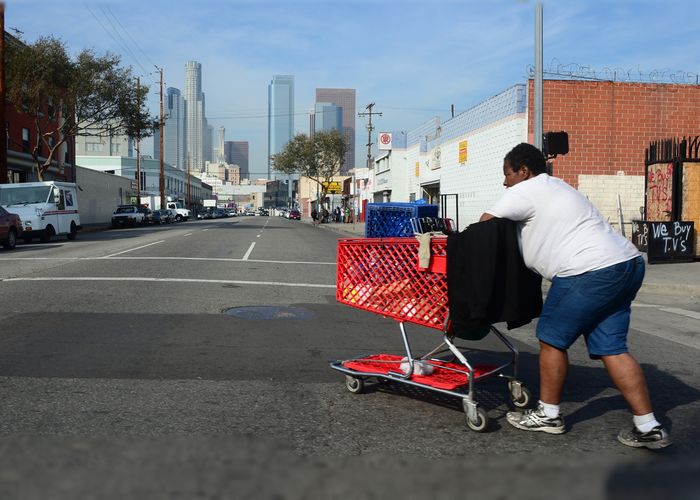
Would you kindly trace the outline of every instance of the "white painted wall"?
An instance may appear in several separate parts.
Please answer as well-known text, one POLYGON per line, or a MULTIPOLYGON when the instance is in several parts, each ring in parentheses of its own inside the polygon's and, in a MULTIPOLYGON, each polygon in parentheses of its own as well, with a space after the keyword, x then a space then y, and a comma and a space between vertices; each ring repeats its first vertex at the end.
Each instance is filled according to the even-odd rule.
POLYGON ((644 206, 644 176, 620 175, 578 175, 578 190, 589 198, 589 199, 611 223, 615 229, 619 231, 618 198, 618 192, 620 197, 625 227, 625 234, 629 239, 631 235, 631 221, 641 219, 639 208, 644 206))

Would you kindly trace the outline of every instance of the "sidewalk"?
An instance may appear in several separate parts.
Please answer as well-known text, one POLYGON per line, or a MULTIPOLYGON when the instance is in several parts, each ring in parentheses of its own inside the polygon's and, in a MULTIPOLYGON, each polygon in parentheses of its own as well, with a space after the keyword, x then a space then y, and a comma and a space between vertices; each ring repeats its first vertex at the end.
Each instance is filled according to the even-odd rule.
MULTIPOLYGON (((690 263, 683 263, 647 264, 645 278, 641 291, 646 293, 677 294, 688 296, 700 297, 700 260, 690 263)), ((365 224, 359 223, 332 223, 320 224, 319 228, 332 231, 338 233, 340 237, 364 237, 365 224)), ((311 218, 303 218, 304 223, 312 224, 311 218)))

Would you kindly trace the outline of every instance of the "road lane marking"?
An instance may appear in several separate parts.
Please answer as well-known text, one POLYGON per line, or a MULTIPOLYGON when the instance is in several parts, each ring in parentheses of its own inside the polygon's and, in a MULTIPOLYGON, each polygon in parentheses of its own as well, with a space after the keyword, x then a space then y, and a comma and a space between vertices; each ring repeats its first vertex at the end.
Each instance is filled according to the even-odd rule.
POLYGON ((193 234, 191 233, 187 233, 182 236, 184 237, 185 236, 189 236, 193 234))
POLYGON ((161 278, 139 277, 23 277, 21 278, 0 278, 0 282, 39 281, 102 281, 155 282, 180 283, 230 284, 245 285, 275 286, 321 288, 335 289, 336 285, 330 284, 295 283, 277 282, 234 280, 220 280, 177 278, 161 278))
POLYGON ((661 311, 679 315, 694 319, 700 320, 700 313, 693 311, 686 310, 678 308, 668 307, 660 307, 659 310, 661 311))
POLYGON ((102 257, 103 258, 108 258, 123 254, 129 252, 140 249, 148 247, 157 244, 162 243, 166 240, 161 240, 155 242, 144 245, 130 249, 119 252, 109 255, 102 257))
POLYGON ((241 260, 247 261, 251 253, 256 244, 256 242, 252 242, 249 248, 243 257, 243 259, 241 260))
POLYGON ((208 231, 208 229, 202 229, 202 231, 208 231))
POLYGON ((165 256, 161 257, 151 256, 141 256, 137 257, 121 256, 108 258, 106 257, 0 257, 0 262, 5 261, 54 261, 109 260, 177 260, 235 262, 263 263, 282 264, 322 265, 330 265, 335 266, 337 262, 329 262, 289 261, 267 260, 257 260, 251 259, 245 260, 237 258, 220 258, 198 257, 183 257, 165 256))

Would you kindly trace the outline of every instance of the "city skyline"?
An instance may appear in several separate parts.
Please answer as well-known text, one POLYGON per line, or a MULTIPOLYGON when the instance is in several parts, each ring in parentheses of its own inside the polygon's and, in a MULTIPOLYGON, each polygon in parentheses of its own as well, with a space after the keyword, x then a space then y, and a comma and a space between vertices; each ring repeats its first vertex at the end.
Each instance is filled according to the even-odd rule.
MULTIPOLYGON (((73 0, 57 4, 40 0, 20 0, 6 5, 6 29, 30 42, 51 34, 64 41, 72 55, 85 48, 120 54, 124 65, 132 66, 144 85, 150 85, 149 107, 153 114, 158 112, 158 80, 156 66, 164 69, 165 87, 185 89, 183 66, 189 59, 201 63, 208 118, 213 127, 226 126, 227 140, 247 141, 250 145, 250 171, 255 178, 267 170, 267 86, 273 74, 295 74, 296 97, 295 106, 295 133, 308 132, 308 110, 315 105, 315 88, 355 88, 358 110, 373 102, 383 115, 374 122, 375 132, 413 129, 436 115, 448 120, 453 104, 456 115, 517 83, 525 82, 534 59, 534 0, 504 0, 459 2, 440 0, 428 4, 412 0, 375 3, 361 0, 327 1, 302 0, 249 2, 244 0, 187 2, 178 0, 168 2, 102 1, 87 5, 73 0), (369 8, 375 22, 365 21, 369 8), (327 29, 333 19, 332 37, 327 29)), ((559 2, 544 0, 544 59, 547 79, 569 75, 591 78, 645 79, 694 81, 700 71, 700 61, 688 55, 698 53, 700 46, 693 27, 677 21, 699 15, 700 4, 690 0, 667 1, 559 2)), ((366 119, 356 119, 356 163, 365 164, 366 119)))

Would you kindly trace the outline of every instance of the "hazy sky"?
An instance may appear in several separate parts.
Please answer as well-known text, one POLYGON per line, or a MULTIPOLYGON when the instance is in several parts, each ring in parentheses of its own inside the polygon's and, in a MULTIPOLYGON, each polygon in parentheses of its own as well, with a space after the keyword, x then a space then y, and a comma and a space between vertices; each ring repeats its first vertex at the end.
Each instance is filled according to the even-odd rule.
MULTIPOLYGON (((295 131, 308 133, 308 109, 313 106, 316 87, 356 88, 358 112, 372 101, 383 115, 372 121, 378 131, 411 130, 433 116, 449 117, 451 104, 459 113, 515 84, 524 82, 534 61, 535 0, 434 0, 430 1, 336 0, 130 0, 110 1, 6 0, 6 30, 18 29, 28 42, 49 33, 65 41, 72 54, 86 48, 117 53, 151 88, 150 109, 158 113, 156 65, 164 69, 165 85, 184 89, 184 64, 188 59, 201 62, 207 114, 211 125, 226 127, 226 140, 250 141, 252 172, 267 172, 267 87, 274 74, 295 74, 295 131)), ((545 71, 577 71, 587 76, 630 75, 634 78, 695 78, 700 72, 700 38, 696 22, 700 17, 699 0, 544 0, 544 51, 545 71)), ((357 118, 357 164, 366 158, 366 119, 357 118)))

